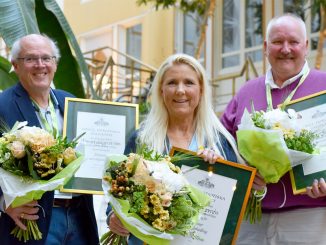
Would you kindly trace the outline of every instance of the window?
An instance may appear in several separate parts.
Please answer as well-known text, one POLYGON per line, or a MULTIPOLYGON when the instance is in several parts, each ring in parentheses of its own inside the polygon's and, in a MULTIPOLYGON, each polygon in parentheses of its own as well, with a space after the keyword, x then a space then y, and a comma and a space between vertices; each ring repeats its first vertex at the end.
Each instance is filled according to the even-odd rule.
POLYGON ((231 66, 236 66, 240 64, 240 58, 239 54, 240 46, 240 5, 240 1, 234 0, 225 0, 223 4, 223 39, 222 50, 223 54, 222 63, 222 67, 225 68, 231 66))
MULTIPOLYGON (((142 25, 140 24, 133 26, 126 29, 126 53, 131 56, 138 59, 141 59, 141 54, 142 34, 142 25)), ((127 65, 130 65, 131 62, 130 59, 127 59, 127 65)))
MULTIPOLYGON (((183 52, 189 55, 194 56, 196 52, 201 33, 202 18, 197 12, 195 13, 189 13, 182 15, 184 16, 183 37, 183 52)), ((201 50, 201 54, 200 57, 203 58, 204 56, 204 52, 205 46, 203 46, 201 50)))
POLYGON ((263 60, 262 50, 261 52, 261 46, 263 42, 262 29, 262 0, 246 0, 245 13, 246 13, 245 18, 245 47, 247 50, 245 54, 246 57, 250 56, 254 62, 263 60))
POLYGON ((223 3, 223 9, 222 32, 223 37, 222 40, 222 69, 243 65, 246 57, 250 56, 253 61, 260 61, 263 59, 262 50, 263 39, 262 34, 262 0, 248 0, 244 1, 230 0, 225 0, 223 3))
MULTIPOLYGON (((309 43, 310 41, 310 46, 311 50, 316 50, 318 45, 319 36, 319 32, 321 25, 320 6, 313 6, 314 4, 314 0, 309 1, 303 0, 284 0, 283 4, 284 12, 284 13, 289 12, 298 15, 305 21, 307 29, 308 38, 310 38, 309 43)), ((325 42, 324 45, 325 47, 325 42)))
MULTIPOLYGON (((142 42, 142 26, 143 25, 139 24, 133 26, 126 29, 126 53, 131 56, 135 58, 140 60, 141 59, 141 55, 142 49, 141 50, 142 42)), ((135 63, 130 59, 126 59, 126 65, 130 67, 133 65, 137 68, 141 68, 139 63, 135 63)), ((126 69, 126 74, 131 74, 131 69, 126 69)), ((138 76, 139 72, 137 73, 138 72, 134 73, 134 79, 138 76)), ((125 85, 130 85, 131 80, 127 80, 126 82, 127 84, 125 85)))

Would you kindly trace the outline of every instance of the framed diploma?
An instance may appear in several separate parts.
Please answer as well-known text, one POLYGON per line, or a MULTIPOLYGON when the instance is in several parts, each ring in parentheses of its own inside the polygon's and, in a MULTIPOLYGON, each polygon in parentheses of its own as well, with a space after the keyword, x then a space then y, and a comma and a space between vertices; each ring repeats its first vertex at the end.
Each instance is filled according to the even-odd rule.
POLYGON ((128 139, 138 126, 138 104, 121 103, 93 100, 73 98, 66 98, 65 107, 63 135, 69 140, 73 139, 84 133, 86 133, 78 140, 77 150, 84 154, 84 161, 79 169, 74 176, 60 191, 65 192, 74 193, 103 194, 102 187, 102 180, 104 164, 109 154, 123 154, 126 143, 128 139))
POLYGON ((287 109, 291 108, 298 112, 301 117, 303 127, 310 130, 318 135, 316 142, 316 148, 320 150, 320 154, 314 155, 300 164, 294 167, 290 172, 291 181, 294 194, 299 194, 305 192, 305 188, 312 185, 314 179, 318 179, 322 178, 326 179, 326 150, 326 128, 325 124, 326 118, 326 90, 324 91, 292 101, 284 107, 287 109))
MULTIPOLYGON (((240 225, 243 218, 256 170, 255 168, 224 160, 219 160, 214 164, 209 164, 199 157, 173 162, 180 167, 188 181, 194 186, 200 189, 210 196, 212 200, 210 206, 205 209, 193 231, 194 231, 195 237, 185 236, 177 236, 171 244, 176 245, 181 245, 186 244, 190 245, 213 244, 235 244, 240 225)), ((180 154, 180 153, 192 156, 196 156, 196 153, 177 148, 172 148, 170 155, 180 154)))

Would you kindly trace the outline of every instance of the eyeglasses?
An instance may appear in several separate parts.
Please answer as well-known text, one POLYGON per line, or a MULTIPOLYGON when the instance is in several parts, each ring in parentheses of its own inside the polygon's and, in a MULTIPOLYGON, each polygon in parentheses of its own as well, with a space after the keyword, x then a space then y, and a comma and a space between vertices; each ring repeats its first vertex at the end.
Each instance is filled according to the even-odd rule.
POLYGON ((24 63, 29 65, 34 64, 38 64, 38 61, 41 60, 42 64, 52 64, 53 62, 56 58, 56 56, 44 56, 40 57, 32 56, 27 56, 25 57, 20 57, 16 58, 19 60, 23 60, 24 63))

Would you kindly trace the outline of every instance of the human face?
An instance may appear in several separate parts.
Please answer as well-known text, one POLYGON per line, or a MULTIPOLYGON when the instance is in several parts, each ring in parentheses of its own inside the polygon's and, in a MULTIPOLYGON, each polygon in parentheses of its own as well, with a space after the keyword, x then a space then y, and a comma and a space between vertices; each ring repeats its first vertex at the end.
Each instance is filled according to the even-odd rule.
POLYGON ((30 57, 34 57, 39 58, 36 62, 29 63, 24 61, 23 59, 19 59, 13 63, 14 68, 16 73, 17 74, 22 85, 27 91, 30 94, 40 93, 49 91, 51 82, 52 81, 57 68, 56 60, 52 58, 51 62, 44 62, 39 57, 54 56, 54 55, 49 42, 44 38, 40 36, 28 36, 21 41, 21 50, 19 54, 19 58, 30 57))
POLYGON ((292 18, 285 18, 287 17, 281 19, 271 27, 270 33, 267 41, 264 42, 265 53, 267 57, 272 68, 273 77, 275 81, 282 83, 288 79, 298 74, 301 70, 305 62, 305 58, 307 54, 308 46, 308 42, 305 37, 304 31, 297 21, 292 18))
POLYGON ((162 79, 161 92, 165 106, 167 109, 170 118, 184 118, 194 117, 195 110, 199 104, 201 93, 201 87, 198 75, 192 67, 186 64, 176 64, 171 67, 167 69, 162 79))

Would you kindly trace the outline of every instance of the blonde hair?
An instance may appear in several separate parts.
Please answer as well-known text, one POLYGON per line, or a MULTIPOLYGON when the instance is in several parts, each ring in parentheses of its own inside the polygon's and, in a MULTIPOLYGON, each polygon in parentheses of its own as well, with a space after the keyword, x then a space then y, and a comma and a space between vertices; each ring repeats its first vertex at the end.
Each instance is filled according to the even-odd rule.
POLYGON ((222 149, 220 140, 219 133, 223 134, 230 143, 237 156, 240 157, 237 151, 235 142, 233 138, 220 122, 213 109, 211 99, 212 95, 211 88, 203 67, 195 58, 185 54, 175 54, 168 57, 161 65, 154 79, 151 89, 151 108, 149 113, 145 120, 142 123, 140 127, 141 128, 138 136, 138 143, 145 144, 150 148, 160 153, 165 152, 165 141, 168 125, 168 113, 161 94, 161 89, 163 77, 166 71, 174 65, 183 64, 188 65, 197 73, 201 87, 202 93, 198 106, 195 111, 195 116, 194 121, 196 125, 195 130, 198 146, 202 145, 213 149, 223 155, 225 154, 219 150, 222 149), (216 144, 220 145, 220 149, 218 148, 216 144))

